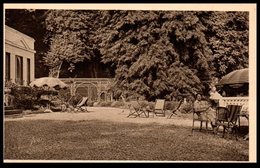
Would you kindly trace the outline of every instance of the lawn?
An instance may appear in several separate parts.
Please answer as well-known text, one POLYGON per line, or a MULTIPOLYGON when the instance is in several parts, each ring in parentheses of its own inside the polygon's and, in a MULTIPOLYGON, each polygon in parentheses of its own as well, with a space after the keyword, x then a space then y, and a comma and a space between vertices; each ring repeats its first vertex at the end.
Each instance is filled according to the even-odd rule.
POLYGON ((43 160, 112 160, 165 161, 249 161, 249 146, 248 141, 238 140, 237 142, 234 137, 226 139, 203 132, 194 132, 192 135, 190 127, 179 127, 172 125, 146 124, 121 123, 96 120, 84 121, 60 121, 38 120, 34 121, 24 120, 19 121, 5 121, 5 127, 4 138, 5 142, 4 147, 4 159, 43 160))

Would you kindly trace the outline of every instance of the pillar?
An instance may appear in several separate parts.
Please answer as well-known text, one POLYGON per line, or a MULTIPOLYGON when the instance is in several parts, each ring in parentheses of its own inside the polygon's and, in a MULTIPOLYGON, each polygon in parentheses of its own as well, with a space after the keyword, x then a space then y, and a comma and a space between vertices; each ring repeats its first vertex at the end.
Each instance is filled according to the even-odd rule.
POLYGON ((27 58, 26 57, 22 57, 23 61, 23 85, 26 86, 27 84, 27 73, 29 73, 31 72, 27 72, 27 58))
POLYGON ((31 60, 30 61, 31 67, 30 65, 31 73, 30 71, 31 75, 30 73, 31 79, 31 81, 30 82, 35 80, 35 53, 31 54, 34 55, 30 58, 31 60))
POLYGON ((15 77, 16 72, 14 71, 16 71, 16 67, 15 54, 14 53, 10 53, 10 78, 13 84, 14 82, 15 84, 16 75, 15 77))

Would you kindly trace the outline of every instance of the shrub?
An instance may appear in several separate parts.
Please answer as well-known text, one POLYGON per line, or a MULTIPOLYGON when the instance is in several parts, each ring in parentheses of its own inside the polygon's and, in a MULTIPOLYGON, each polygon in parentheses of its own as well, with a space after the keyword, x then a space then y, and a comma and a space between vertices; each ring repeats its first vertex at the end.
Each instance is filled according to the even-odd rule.
POLYGON ((103 101, 99 103, 99 106, 102 107, 110 107, 112 103, 111 101, 103 101))
POLYGON ((111 107, 124 107, 125 106, 124 102, 120 101, 115 101, 111 103, 111 107))
POLYGON ((189 103, 183 104, 181 112, 184 113, 191 113, 193 109, 193 103, 191 102, 187 102, 189 103))
MULTIPOLYGON (((55 91, 48 91, 41 88, 37 88, 26 86, 19 86, 14 84, 10 87, 11 91, 11 93, 10 93, 13 97, 13 105, 15 108, 27 110, 28 109, 35 109, 34 107, 41 105, 42 105, 41 96, 42 95, 54 95, 58 93, 55 91)), ((47 99, 46 102, 50 103, 47 99)))
POLYGON ((174 109, 175 105, 175 102, 173 101, 166 101, 165 104, 165 108, 166 110, 170 110, 174 109))
POLYGON ((36 104, 38 99, 37 97, 37 93, 32 89, 25 87, 24 87, 15 86, 11 88, 11 95, 12 95, 14 99, 13 100, 13 104, 15 108, 22 109, 33 109, 34 104, 36 104))
POLYGON ((93 105, 93 107, 98 107, 100 103, 101 102, 94 102, 93 105))
POLYGON ((87 102, 87 106, 92 107, 93 107, 94 103, 94 101, 90 100, 88 101, 87 102))
POLYGON ((70 91, 67 87, 67 89, 61 89, 58 94, 58 98, 62 101, 64 102, 68 102, 71 97, 70 91))
POLYGON ((147 101, 141 100, 143 101, 139 101, 140 106, 144 108, 148 106, 149 104, 149 102, 147 101))

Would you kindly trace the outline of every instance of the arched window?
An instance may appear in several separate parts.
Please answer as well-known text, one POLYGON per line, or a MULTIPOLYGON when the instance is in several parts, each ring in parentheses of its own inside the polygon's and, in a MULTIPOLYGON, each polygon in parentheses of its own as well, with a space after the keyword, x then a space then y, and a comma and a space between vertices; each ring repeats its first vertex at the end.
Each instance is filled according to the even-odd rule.
POLYGON ((22 85, 23 85, 23 58, 20 56, 16 56, 16 83, 22 85))

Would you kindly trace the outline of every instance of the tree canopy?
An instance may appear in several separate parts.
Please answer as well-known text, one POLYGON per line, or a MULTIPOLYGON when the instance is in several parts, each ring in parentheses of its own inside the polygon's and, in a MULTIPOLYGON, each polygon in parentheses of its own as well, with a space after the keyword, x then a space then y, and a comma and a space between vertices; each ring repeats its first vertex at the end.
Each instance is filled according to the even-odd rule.
POLYGON ((98 30, 101 38, 100 45, 100 49, 103 56, 101 60, 115 68, 115 75, 117 88, 121 88, 122 91, 127 90, 133 90, 149 99, 162 98, 167 95, 171 97, 181 94, 193 94, 197 92, 205 92, 209 83, 213 76, 220 76, 235 69, 248 66, 248 13, 238 12, 203 12, 181 11, 102 11, 102 22, 104 25, 98 30))
POLYGON ((45 41, 50 46, 43 59, 45 63, 50 69, 50 75, 58 76, 63 63, 69 64, 68 71, 73 71, 78 64, 85 61, 90 62, 90 65, 94 65, 96 61, 101 61, 108 66, 115 72, 115 84, 114 82, 115 93, 119 95, 125 92, 138 94, 144 96, 149 100, 153 100, 157 98, 170 98, 182 94, 188 94, 192 95, 198 92, 202 92, 206 93, 210 82, 215 77, 219 78, 233 70, 241 68, 248 67, 248 56, 249 26, 248 12, 226 12, 204 11, 151 11, 141 10, 137 11, 133 10, 49 10, 45 18, 44 27, 46 27, 46 32, 45 41))
POLYGON ((90 60, 96 56, 97 56, 96 51, 97 49, 94 42, 95 37, 92 30, 95 26, 95 18, 98 13, 94 11, 82 10, 51 10, 48 15, 45 21, 47 30, 49 34, 47 37, 50 43, 50 49, 44 58, 46 65, 48 65, 51 70, 49 75, 59 76, 59 72, 62 65, 65 62, 69 63, 70 65, 68 69, 69 71, 73 71, 76 63, 82 62, 85 60, 90 60))

